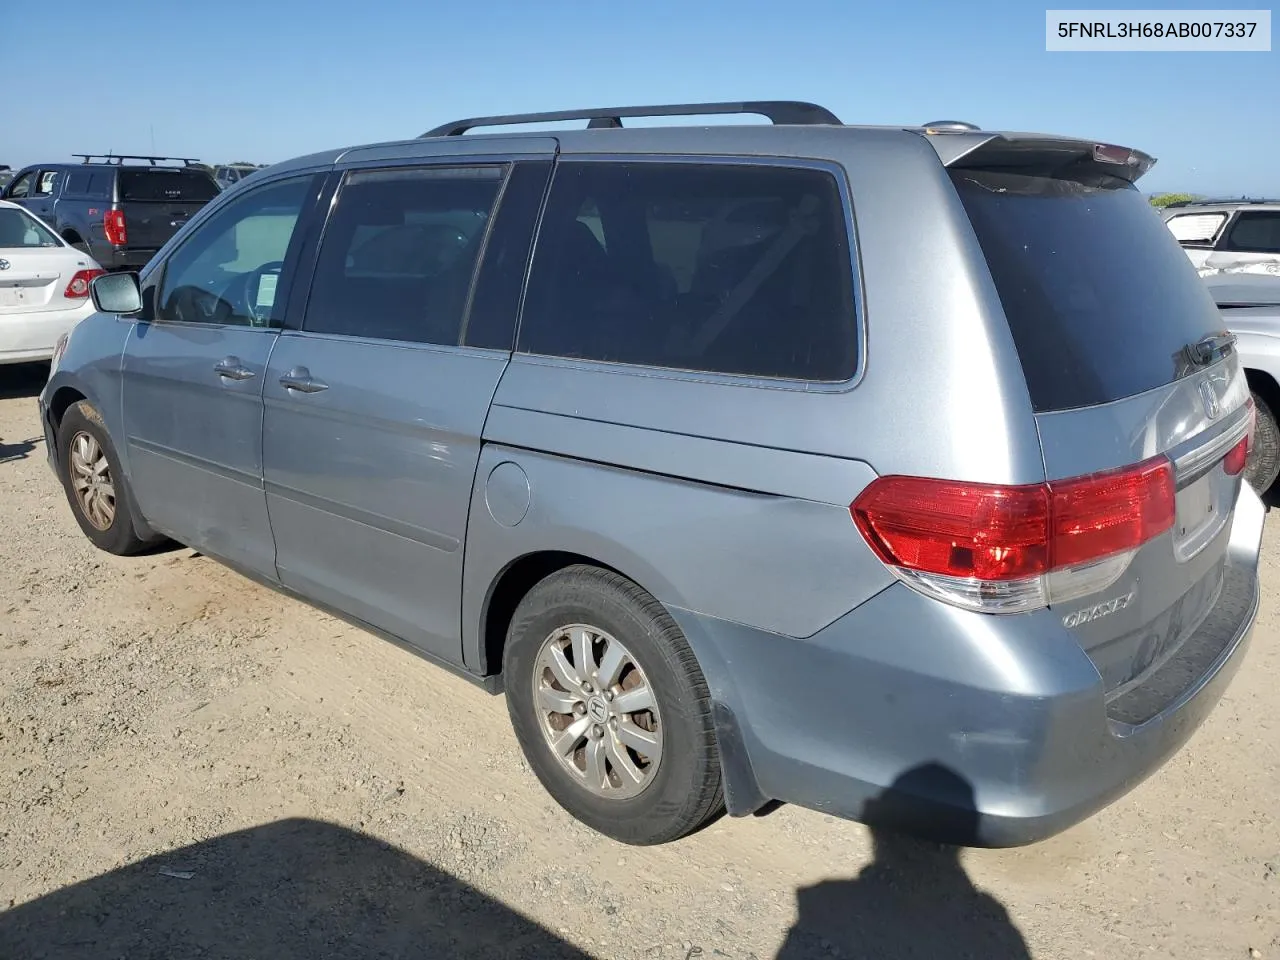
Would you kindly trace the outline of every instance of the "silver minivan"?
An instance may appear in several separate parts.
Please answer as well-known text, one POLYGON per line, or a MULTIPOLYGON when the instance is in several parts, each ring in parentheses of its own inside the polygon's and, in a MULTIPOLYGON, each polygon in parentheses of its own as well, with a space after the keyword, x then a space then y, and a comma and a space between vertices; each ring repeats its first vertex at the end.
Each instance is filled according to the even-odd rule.
POLYGON ((1137 150, 1068 137, 990 132, 953 122, 914 127, 850 127, 811 103, 756 102, 594 110, 456 121, 413 140, 337 150, 273 166, 205 207, 142 271, 95 280, 96 312, 62 343, 39 404, 51 460, 82 530, 100 548, 124 555, 169 537, 350 620, 505 696, 518 741, 540 782, 571 815, 618 840, 643 845, 680 838, 719 813, 746 816, 777 800, 977 846, 1025 844, 1068 827, 1135 786, 1191 737, 1239 666, 1256 613, 1263 504, 1241 479, 1252 432, 1252 405, 1231 337, 1187 257, 1133 184, 1155 161, 1137 150), (770 124, 623 127, 625 117, 760 113, 770 124), (541 132, 472 133, 523 122, 541 132), (587 129, 548 129, 567 118, 589 121, 587 129))

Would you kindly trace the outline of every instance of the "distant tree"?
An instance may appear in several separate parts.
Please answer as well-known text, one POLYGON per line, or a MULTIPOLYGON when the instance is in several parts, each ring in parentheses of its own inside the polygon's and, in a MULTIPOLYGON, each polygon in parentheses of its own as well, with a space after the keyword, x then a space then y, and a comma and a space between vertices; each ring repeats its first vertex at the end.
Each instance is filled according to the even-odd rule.
POLYGON ((1161 193, 1152 195, 1149 199, 1150 203, 1157 208, 1164 208, 1174 203, 1187 202, 1197 199, 1195 195, 1188 193, 1161 193))

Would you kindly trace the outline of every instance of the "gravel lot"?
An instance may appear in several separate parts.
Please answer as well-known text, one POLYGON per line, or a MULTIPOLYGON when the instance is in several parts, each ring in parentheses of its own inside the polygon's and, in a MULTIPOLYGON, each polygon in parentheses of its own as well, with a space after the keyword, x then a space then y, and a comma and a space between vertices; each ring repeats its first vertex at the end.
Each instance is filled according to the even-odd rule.
POLYGON ((1263 607, 1248 661, 1210 721, 1171 764, 1116 805, 1063 835, 1028 849, 960 852, 872 834, 862 827, 789 807, 749 820, 721 820, 693 838, 660 849, 625 848, 581 828, 550 802, 521 760, 501 702, 384 642, 258 586, 185 548, 124 560, 95 551, 79 533, 46 462, 34 404, 45 370, 0 367, 0 787, 0 958, 106 958, 548 957, 673 958, 929 957, 1280 958, 1280 614, 1276 524, 1267 531, 1263 607))

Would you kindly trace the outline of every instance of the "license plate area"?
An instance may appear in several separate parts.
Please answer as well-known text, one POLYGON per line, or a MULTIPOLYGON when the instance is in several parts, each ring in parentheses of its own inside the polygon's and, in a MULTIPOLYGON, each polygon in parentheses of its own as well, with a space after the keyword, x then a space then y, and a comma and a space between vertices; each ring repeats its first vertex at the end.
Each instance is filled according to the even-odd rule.
POLYGON ((1221 529, 1229 509, 1227 499, 1232 483, 1223 471, 1220 464, 1176 493, 1176 516, 1174 528, 1174 541, 1179 560, 1190 559, 1212 540, 1221 529))

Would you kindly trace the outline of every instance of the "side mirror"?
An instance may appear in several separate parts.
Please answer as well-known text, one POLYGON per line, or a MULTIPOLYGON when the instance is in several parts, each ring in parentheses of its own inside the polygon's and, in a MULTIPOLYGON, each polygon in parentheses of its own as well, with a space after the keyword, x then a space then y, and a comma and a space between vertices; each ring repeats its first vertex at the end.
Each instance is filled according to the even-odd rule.
POLYGON ((138 313, 143 307, 142 299, 137 275, 129 272, 101 274, 91 282, 90 291, 92 301, 96 310, 103 313, 128 315, 138 313))

